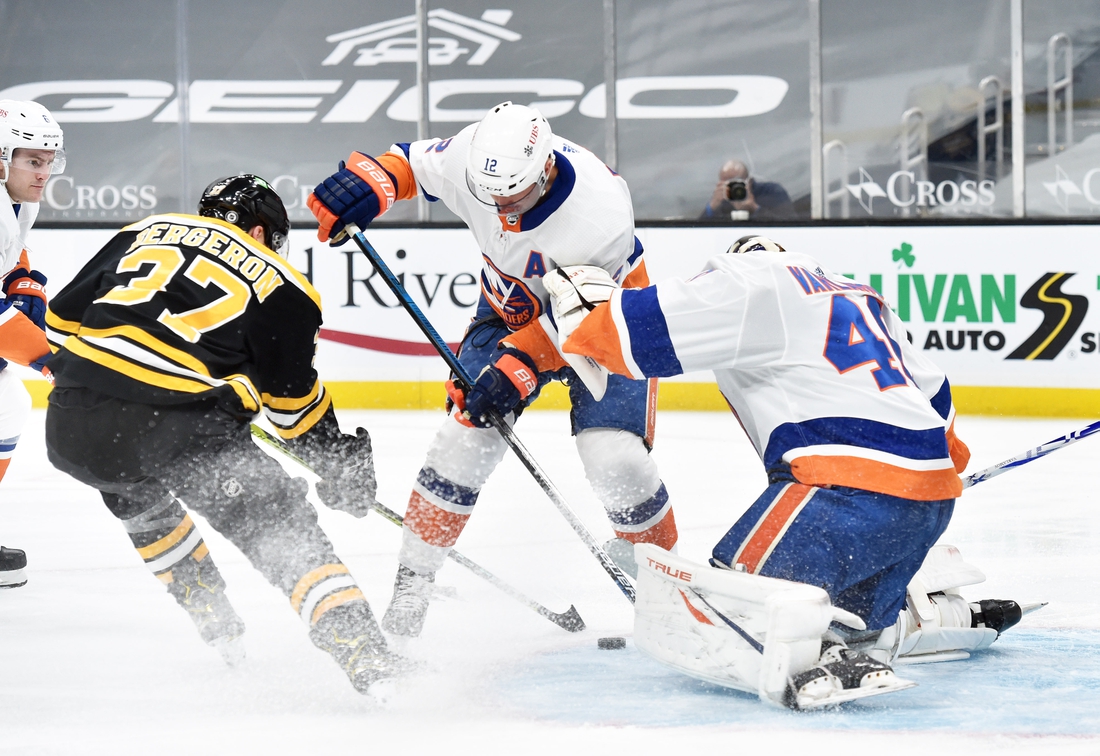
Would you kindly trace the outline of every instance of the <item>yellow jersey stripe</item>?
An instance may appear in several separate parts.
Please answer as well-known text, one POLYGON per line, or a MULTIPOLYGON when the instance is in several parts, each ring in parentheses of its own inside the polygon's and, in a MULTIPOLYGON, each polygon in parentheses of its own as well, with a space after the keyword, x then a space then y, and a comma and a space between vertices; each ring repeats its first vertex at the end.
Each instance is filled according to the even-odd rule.
POLYGON ((309 394, 304 397, 276 397, 266 393, 261 395, 262 403, 266 406, 278 410, 288 410, 292 411, 304 409, 316 400, 321 388, 321 384, 318 379, 309 394))
POLYGON ((165 552, 184 538, 190 533, 194 526, 193 522, 188 514, 177 526, 172 532, 151 544, 137 549, 138 554, 146 561, 165 552))
POLYGON ((326 578, 334 575, 350 573, 348 569, 344 564, 326 564, 309 572, 300 579, 293 590, 290 600, 293 608, 296 613, 300 611, 301 605, 310 589, 326 578))
POLYGON ((128 325, 114 327, 105 329, 81 328, 78 335, 99 338, 109 338, 115 336, 121 336, 136 342, 164 357, 188 369, 207 377, 211 377, 208 368, 199 360, 185 352, 168 345, 139 328, 128 325))
POLYGON ((51 309, 47 309, 46 318, 46 323, 56 330, 62 332, 69 334, 76 334, 80 328, 81 323, 74 321, 68 321, 61 318, 51 309))
POLYGON ((318 404, 316 408, 304 416, 294 426, 285 429, 277 426, 274 426, 279 435, 285 439, 290 439, 295 438, 303 434, 309 430, 324 416, 331 404, 331 396, 326 392, 322 401, 318 404))
POLYGON ((209 384, 151 370, 80 341, 78 337, 73 336, 68 338, 64 344, 65 349, 85 359, 144 383, 161 388, 189 393, 200 393, 213 389, 209 384))

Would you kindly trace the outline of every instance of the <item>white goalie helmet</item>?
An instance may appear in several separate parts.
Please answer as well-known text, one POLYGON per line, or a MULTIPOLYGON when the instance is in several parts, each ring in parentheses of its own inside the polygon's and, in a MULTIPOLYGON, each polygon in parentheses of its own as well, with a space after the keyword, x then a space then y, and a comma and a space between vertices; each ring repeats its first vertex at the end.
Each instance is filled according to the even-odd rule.
MULTIPOLYGON (((52 161, 48 166, 52 174, 62 173, 66 163, 63 147, 63 131, 46 108, 34 101, 0 100, 0 161, 6 166, 11 166, 16 149, 38 150, 48 150, 54 153, 52 161)), ((20 166, 17 159, 17 167, 40 171, 44 166, 36 165, 20 166)))
POLYGON ((531 209, 543 194, 552 166, 551 128, 545 117, 536 109, 507 101, 491 109, 478 125, 472 138, 467 155, 466 174, 468 188, 476 199, 491 212, 506 215, 518 215, 531 209), (498 199, 510 198, 507 204, 499 204, 498 199))

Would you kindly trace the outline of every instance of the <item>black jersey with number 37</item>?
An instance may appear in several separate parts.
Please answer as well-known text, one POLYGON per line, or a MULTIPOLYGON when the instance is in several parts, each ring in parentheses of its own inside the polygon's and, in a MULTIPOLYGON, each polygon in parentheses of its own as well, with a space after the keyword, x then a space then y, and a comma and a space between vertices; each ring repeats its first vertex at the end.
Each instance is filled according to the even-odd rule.
POLYGON ((313 368, 322 313, 319 294, 296 269, 236 227, 217 219, 187 215, 155 215, 122 229, 49 304, 46 335, 57 354, 49 361, 60 386, 70 381, 122 399, 149 404, 181 404, 212 397, 233 413, 245 415, 263 410, 284 438, 295 438, 315 425, 332 403, 313 368))

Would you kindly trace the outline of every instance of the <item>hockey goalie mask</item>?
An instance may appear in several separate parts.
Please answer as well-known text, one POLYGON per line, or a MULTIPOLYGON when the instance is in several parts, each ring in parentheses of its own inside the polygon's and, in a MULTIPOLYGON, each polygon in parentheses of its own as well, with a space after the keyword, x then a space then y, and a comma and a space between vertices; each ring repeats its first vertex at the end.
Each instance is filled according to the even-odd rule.
POLYGON ((0 183, 6 183, 9 174, 7 169, 12 167, 37 173, 59 174, 64 172, 66 160, 63 148, 63 132, 48 110, 34 101, 0 100, 0 161, 5 167, 4 177, 0 179, 0 183))
POLYGON ((466 179, 470 193, 488 210, 499 215, 521 215, 535 206, 544 193, 553 163, 550 126, 539 110, 506 101, 492 109, 477 126, 467 152, 466 179))
POLYGON ((747 235, 739 239, 730 246, 727 251, 728 254, 738 254, 753 251, 759 251, 782 252, 786 251, 784 247, 768 238, 763 236, 755 235, 747 235))

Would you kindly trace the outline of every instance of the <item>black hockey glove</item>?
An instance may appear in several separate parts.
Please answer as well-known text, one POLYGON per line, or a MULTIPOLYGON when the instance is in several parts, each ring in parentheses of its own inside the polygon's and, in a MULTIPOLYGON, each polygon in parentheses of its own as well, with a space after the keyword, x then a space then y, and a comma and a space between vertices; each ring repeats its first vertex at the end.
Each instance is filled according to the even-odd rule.
POLYGON ((331 509, 341 510, 360 518, 366 516, 375 500, 377 487, 370 436, 365 428, 358 427, 355 435, 343 434, 333 441, 325 453, 314 465, 314 469, 323 478, 316 485, 317 492, 323 503, 331 509))

